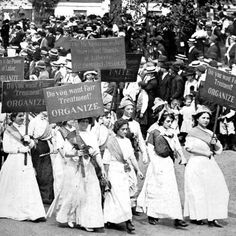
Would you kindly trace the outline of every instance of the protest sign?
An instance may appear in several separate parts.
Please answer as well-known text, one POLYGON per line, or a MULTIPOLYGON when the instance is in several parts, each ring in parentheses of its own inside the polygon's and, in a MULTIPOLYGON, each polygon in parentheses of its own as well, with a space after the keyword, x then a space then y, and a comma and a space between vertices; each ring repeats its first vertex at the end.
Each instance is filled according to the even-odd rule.
POLYGON ((86 70, 103 69, 126 69, 125 43, 124 38, 104 38, 100 39, 78 40, 72 40, 71 43, 72 67, 72 70, 75 72, 86 70))
POLYGON ((233 109, 236 109, 236 76, 230 74, 220 70, 210 67, 209 67, 207 71, 206 80, 204 84, 202 95, 205 98, 215 103, 223 106, 227 106, 233 109))
POLYGON ((102 70, 101 73, 101 79, 102 81, 111 82, 134 82, 137 80, 137 76, 139 68, 142 55, 143 54, 126 54, 126 69, 120 69, 106 70, 102 70))
POLYGON ((11 81, 3 82, 2 103, 2 112, 10 113, 11 112, 37 112, 46 111, 46 107, 42 88, 51 87, 55 84, 54 80, 45 80, 29 81, 23 80, 25 81, 11 81))
POLYGON ((0 58, 0 81, 10 81, 23 80, 24 78, 24 58, 22 57, 4 57, 0 58))
POLYGON ((44 89, 44 95, 46 103, 48 114, 49 122, 53 123, 89 117, 95 117, 103 114, 103 105, 101 91, 101 84, 98 82, 82 82, 84 83, 72 84, 57 87, 44 89))

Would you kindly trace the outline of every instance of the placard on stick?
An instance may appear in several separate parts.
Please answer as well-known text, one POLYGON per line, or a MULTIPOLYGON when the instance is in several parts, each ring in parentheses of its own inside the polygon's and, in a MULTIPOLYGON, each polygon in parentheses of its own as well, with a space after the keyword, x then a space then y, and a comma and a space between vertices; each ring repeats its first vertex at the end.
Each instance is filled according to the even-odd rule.
POLYGON ((112 82, 133 82, 137 81, 137 76, 139 68, 142 55, 143 54, 126 54, 126 69, 122 69, 102 70, 101 73, 101 81, 112 82))
POLYGON ((99 82, 82 82, 84 83, 72 84, 51 88, 44 89, 44 95, 47 109, 48 113, 49 122, 54 123, 76 119, 79 119, 89 117, 96 117, 104 113, 103 109, 103 105, 101 91, 101 86, 99 82))
POLYGON ((56 81, 52 80, 44 80, 30 81, 24 80, 22 81, 7 81, 3 82, 2 103, 2 112, 10 113, 11 112, 37 112, 46 111, 46 107, 44 99, 43 90, 41 89, 48 87, 53 87, 56 81))
POLYGON ((123 36, 119 38, 104 38, 100 39, 80 40, 72 40, 71 43, 72 68, 74 72, 89 70, 100 69, 126 69, 125 43, 123 36))
POLYGON ((0 56, 0 81, 10 81, 23 80, 24 78, 24 58, 22 57, 5 57, 1 58, 0 56))
POLYGON ((220 70, 210 67, 209 67, 207 71, 206 80, 204 84, 202 96, 207 99, 214 102, 215 103, 223 106, 227 106, 233 109, 236 109, 236 76, 230 74, 220 70))

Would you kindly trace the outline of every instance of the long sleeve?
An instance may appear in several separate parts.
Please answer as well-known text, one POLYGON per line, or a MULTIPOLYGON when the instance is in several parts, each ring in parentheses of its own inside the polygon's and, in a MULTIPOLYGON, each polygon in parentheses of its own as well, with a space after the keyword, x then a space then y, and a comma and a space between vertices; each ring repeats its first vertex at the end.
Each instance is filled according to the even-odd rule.
POLYGON ((139 146, 143 156, 143 160, 147 160, 148 156, 147 155, 146 145, 144 140, 143 137, 140 126, 138 123, 138 138, 137 136, 138 140, 139 146))
POLYGON ((24 145, 14 139, 7 131, 5 131, 3 137, 3 148, 4 152, 12 154, 14 154, 18 153, 18 149, 25 146, 22 146, 24 145))
POLYGON ((148 95, 144 89, 142 92, 142 98, 143 102, 142 100, 141 110, 140 113, 143 114, 144 114, 147 109, 148 105, 148 100, 149 102, 148 95))

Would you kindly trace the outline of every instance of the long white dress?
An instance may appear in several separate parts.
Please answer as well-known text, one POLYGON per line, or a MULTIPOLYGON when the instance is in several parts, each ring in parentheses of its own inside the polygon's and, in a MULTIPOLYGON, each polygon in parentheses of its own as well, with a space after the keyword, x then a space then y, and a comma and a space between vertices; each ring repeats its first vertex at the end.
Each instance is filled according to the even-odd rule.
MULTIPOLYGON (((207 156, 196 155, 192 154, 189 160, 185 170, 185 198, 184 215, 189 217, 193 220, 200 220, 207 219, 210 221, 216 219, 220 219, 227 218, 228 214, 228 210, 229 192, 222 172, 218 165, 213 155, 210 160, 207 156)), ((195 137, 191 137, 187 136, 186 141, 185 148, 193 152, 199 150, 209 152, 210 148, 205 142, 195 137)), ((222 151, 222 145, 218 142, 219 149, 216 154, 220 154, 222 151)), ((212 135, 212 131, 208 131, 211 135, 212 135)))
MULTIPOLYGON (((89 158, 87 159, 83 158, 84 165, 85 171, 85 177, 82 176, 81 167, 82 166, 78 167, 78 162, 73 160, 72 158, 68 158, 67 163, 64 170, 64 181, 61 194, 60 208, 57 214, 56 219, 59 223, 64 223, 73 222, 82 227, 89 228, 97 228, 104 227, 103 213, 102 209, 101 200, 101 192, 98 179, 96 175, 95 169, 89 158)), ((85 131, 85 132, 80 131, 80 135, 87 145, 91 146, 96 152, 99 152, 99 148, 97 142, 96 137, 90 132, 85 131)), ((65 155, 74 151, 73 147, 69 141, 65 141, 64 152, 65 150, 65 155)))
MULTIPOLYGON (((133 167, 130 172, 124 172, 124 164, 116 159, 109 151, 110 150, 106 149, 105 150, 103 158, 103 163, 109 165, 108 178, 111 183, 111 192, 106 193, 104 205, 104 219, 105 223, 109 222, 117 224, 132 219, 131 203, 130 194, 130 185, 136 177, 133 167)), ((132 145, 129 139, 125 138, 116 138, 116 139, 119 144, 123 154, 124 159, 132 165, 130 160, 135 158, 133 150, 132 145)))
MULTIPOLYGON (((169 157, 164 158, 157 155, 152 144, 148 143, 148 150, 150 161, 147 171, 146 176, 142 190, 139 195, 137 201, 137 210, 146 213, 149 217, 160 218, 183 219, 182 210, 174 168, 173 160, 169 157)), ((171 147, 177 151, 182 155, 181 147, 177 139, 177 135, 172 138, 166 138, 171 147)), ((158 129, 161 133, 165 132, 163 127, 159 125, 158 129)))
MULTIPOLYGON (((28 153, 27 158, 27 165, 24 165, 24 159, 25 157, 23 153, 17 153, 18 148, 21 148, 23 145, 12 137, 8 132, 5 132, 3 138, 3 148, 5 152, 9 154, 7 158, 2 167, 0 174, 0 218, 10 218, 16 220, 35 220, 42 217, 45 217, 45 212, 36 178, 34 169, 32 163, 31 157, 28 153)), ((23 136, 25 133, 25 125, 19 126, 15 125, 15 126, 23 136)))

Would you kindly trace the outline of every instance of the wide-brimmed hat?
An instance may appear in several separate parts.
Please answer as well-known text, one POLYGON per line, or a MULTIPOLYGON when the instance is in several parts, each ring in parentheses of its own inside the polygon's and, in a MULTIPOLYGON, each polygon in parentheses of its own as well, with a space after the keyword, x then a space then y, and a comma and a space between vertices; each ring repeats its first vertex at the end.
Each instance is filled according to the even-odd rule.
POLYGON ((93 27, 87 26, 85 30, 86 31, 93 31, 92 28, 93 27))
POLYGON ((58 50, 54 48, 52 48, 49 52, 49 56, 58 57, 58 50))
POLYGON ((119 108, 124 108, 129 105, 130 105, 134 106, 134 102, 131 97, 127 96, 126 96, 124 97, 123 97, 120 103, 119 108))
POLYGON ((99 74, 95 71, 86 71, 83 75, 85 76, 89 74, 97 75, 99 74))
POLYGON ((41 61, 36 62, 36 66, 34 67, 44 69, 46 68, 46 65, 44 61, 40 60, 41 61))
POLYGON ((192 38, 191 38, 186 42, 191 43, 195 43, 193 44, 197 43, 196 39, 192 38))
POLYGON ((146 69, 146 74, 150 73, 154 73, 156 71, 156 67, 154 66, 148 66, 146 69))
POLYGON ((182 54, 178 54, 174 57, 176 57, 176 61, 177 60, 187 61, 189 59, 185 56, 187 55, 182 54))
POLYGON ((191 67, 196 67, 202 64, 201 63, 199 60, 194 60, 196 61, 192 61, 189 65, 191 67))
POLYGON ((196 116, 201 113, 208 113, 209 115, 213 115, 212 114, 211 110, 206 106, 204 105, 198 105, 197 109, 194 115, 192 116, 196 116))
POLYGON ((167 104, 167 101, 165 101, 158 97, 156 97, 154 101, 154 107, 153 105, 152 109, 154 112, 158 106, 159 108, 159 106, 167 104))

